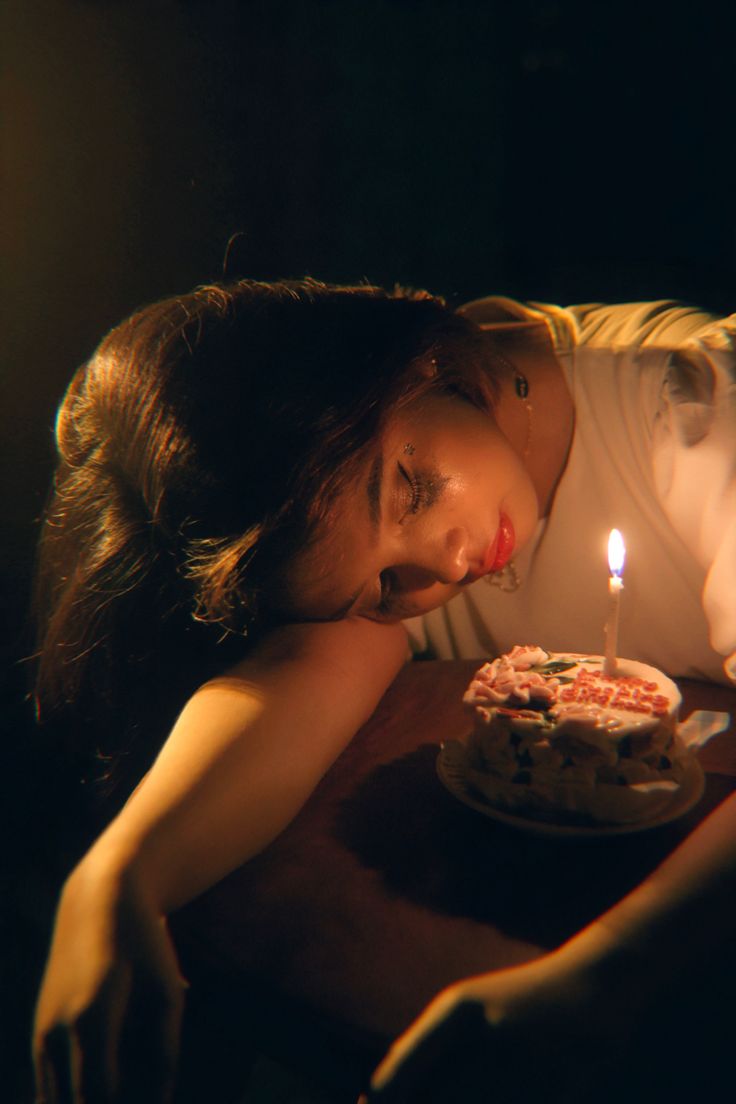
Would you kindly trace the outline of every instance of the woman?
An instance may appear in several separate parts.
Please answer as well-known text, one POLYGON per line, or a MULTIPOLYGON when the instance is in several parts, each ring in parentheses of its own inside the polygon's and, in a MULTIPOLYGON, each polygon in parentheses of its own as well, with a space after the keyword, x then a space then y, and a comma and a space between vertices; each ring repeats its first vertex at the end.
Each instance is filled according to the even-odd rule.
MULTIPOLYGON (((304 283, 206 288, 142 311, 109 335, 70 386, 56 423, 60 463, 42 540, 39 593, 42 630, 37 692, 41 718, 52 716, 72 753, 97 756, 121 800, 148 768, 143 781, 71 874, 63 892, 37 1013, 35 1048, 40 1091, 53 1101, 70 1080, 80 1099, 106 1099, 113 1086, 126 1099, 142 1099, 141 1069, 153 1099, 170 1085, 184 989, 165 924, 166 915, 258 852, 292 819, 325 770, 368 716, 406 657, 406 618, 416 647, 476 655, 482 633, 541 639, 537 600, 520 621, 513 607, 541 576, 550 595, 548 547, 555 551, 581 476, 581 440, 600 435, 578 351, 590 347, 614 361, 612 377, 634 379, 610 421, 624 427, 647 397, 643 427, 634 417, 630 449, 650 458, 652 492, 628 511, 640 566, 665 542, 676 559, 693 645, 670 657, 658 625, 660 599, 626 651, 679 674, 698 671, 724 678, 721 660, 736 651, 736 625, 729 560, 736 516, 730 472, 734 389, 721 356, 727 333, 706 316, 660 304, 606 315, 487 301, 456 314, 427 294, 304 283), (694 525, 687 465, 704 442, 717 494, 698 496, 702 522, 694 525)), ((548 620, 544 645, 556 649, 560 632, 575 635, 579 610, 548 620)), ((582 548, 589 505, 582 499, 576 535, 582 548)))

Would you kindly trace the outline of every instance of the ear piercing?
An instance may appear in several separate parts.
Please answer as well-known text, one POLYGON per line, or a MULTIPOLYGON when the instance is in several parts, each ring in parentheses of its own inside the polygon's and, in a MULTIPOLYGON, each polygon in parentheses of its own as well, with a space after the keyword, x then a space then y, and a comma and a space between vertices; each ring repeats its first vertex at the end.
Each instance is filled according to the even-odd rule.
POLYGON ((415 446, 410 443, 406 443, 404 446, 403 452, 408 455, 413 455, 415 452, 415 446))
POLYGON ((534 424, 534 412, 532 404, 529 398, 530 386, 527 377, 520 371, 499 350, 494 349, 492 355, 500 364, 512 373, 514 382, 514 390, 517 397, 523 404, 526 415, 526 436, 522 454, 522 458, 526 461, 530 455, 534 424))

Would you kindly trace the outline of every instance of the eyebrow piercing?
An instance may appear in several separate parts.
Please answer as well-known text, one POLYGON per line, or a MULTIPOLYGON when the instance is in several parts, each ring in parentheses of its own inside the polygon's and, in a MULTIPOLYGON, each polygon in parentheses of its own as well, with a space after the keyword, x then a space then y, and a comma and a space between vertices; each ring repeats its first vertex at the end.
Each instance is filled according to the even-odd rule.
POLYGON ((403 450, 405 454, 409 455, 413 455, 415 452, 415 446, 410 443, 406 443, 403 450))

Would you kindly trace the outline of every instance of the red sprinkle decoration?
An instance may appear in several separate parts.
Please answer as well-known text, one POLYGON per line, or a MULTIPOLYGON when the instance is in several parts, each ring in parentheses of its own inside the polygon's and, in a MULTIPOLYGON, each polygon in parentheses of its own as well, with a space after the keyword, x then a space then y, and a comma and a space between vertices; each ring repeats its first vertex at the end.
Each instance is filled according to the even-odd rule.
POLYGON ((573 682, 560 691, 559 699, 564 702, 572 702, 582 704, 592 704, 602 707, 609 706, 623 711, 660 716, 666 715, 669 708, 669 702, 666 696, 656 692, 658 688, 655 682, 634 676, 617 678, 584 670, 579 672, 573 682))

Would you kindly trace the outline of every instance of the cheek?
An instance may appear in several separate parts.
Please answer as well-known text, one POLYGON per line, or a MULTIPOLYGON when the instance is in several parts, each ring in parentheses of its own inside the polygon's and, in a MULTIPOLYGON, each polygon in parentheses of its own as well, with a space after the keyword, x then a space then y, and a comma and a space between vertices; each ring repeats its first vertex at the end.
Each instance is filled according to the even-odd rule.
POLYGON ((464 494, 474 502, 477 498, 486 503, 492 502, 507 493, 525 478, 526 468, 501 434, 486 433, 482 438, 471 441, 458 461, 454 483, 458 495, 464 494))
POLYGON ((456 584, 444 584, 436 583, 431 586, 419 591, 411 592, 406 594, 406 605, 410 606, 411 612, 407 611, 405 617, 417 616, 427 613, 444 604, 460 592, 462 588, 456 584))
POLYGON ((540 512, 538 496, 530 477, 525 471, 524 478, 517 484, 511 497, 511 504, 516 515, 515 523, 517 528, 517 541, 521 546, 528 541, 536 527, 540 512))

